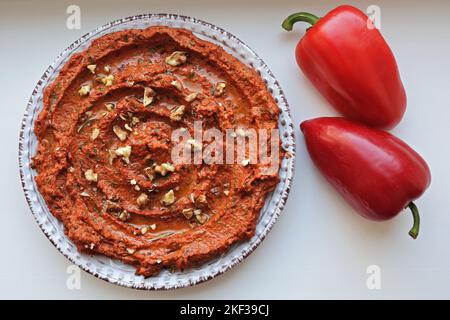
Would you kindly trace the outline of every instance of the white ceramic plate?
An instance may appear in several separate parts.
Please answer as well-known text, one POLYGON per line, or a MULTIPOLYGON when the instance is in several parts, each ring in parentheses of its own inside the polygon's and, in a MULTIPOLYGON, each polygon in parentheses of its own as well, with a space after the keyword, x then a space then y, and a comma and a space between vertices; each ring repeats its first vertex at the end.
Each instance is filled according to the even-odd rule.
POLYGON ((37 84, 28 103, 22 123, 19 144, 19 154, 20 174, 24 192, 32 213, 43 232, 62 254, 79 267, 97 277, 122 286, 150 290, 179 288, 203 282, 225 272, 241 261, 255 249, 271 229, 283 209, 290 189, 294 167, 295 143, 294 130, 285 96, 277 81, 267 66, 254 51, 233 35, 212 24, 189 17, 171 14, 143 14, 114 21, 98 28, 77 40, 61 53, 48 68, 37 84), (155 277, 146 278, 136 275, 133 267, 101 255, 92 255, 79 253, 76 247, 64 233, 64 225, 51 214, 38 190, 34 180, 36 172, 29 166, 37 146, 37 140, 33 130, 35 120, 43 105, 43 91, 47 85, 52 82, 72 54, 86 49, 93 39, 115 31, 136 28, 145 28, 154 25, 162 25, 191 30, 196 36, 222 46, 228 52, 258 72, 280 108, 279 127, 283 148, 287 151, 287 155, 282 161, 280 172, 280 182, 273 193, 268 196, 260 214, 254 237, 249 241, 233 245, 227 253, 199 267, 176 272, 163 271, 155 277))

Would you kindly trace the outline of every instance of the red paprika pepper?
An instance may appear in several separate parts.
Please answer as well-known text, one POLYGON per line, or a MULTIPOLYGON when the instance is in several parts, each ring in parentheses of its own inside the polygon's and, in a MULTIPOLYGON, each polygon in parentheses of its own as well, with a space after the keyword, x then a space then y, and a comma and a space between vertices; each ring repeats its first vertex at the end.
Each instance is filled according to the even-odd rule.
POLYGON ((394 56, 388 45, 380 33, 365 14, 355 7, 344 5, 336 8, 322 18, 303 12, 293 14, 284 20, 282 27, 288 31, 292 30, 293 24, 299 21, 303 21, 312 25, 298 44, 296 48, 296 61, 306 76, 329 102, 333 106, 346 117, 375 127, 387 129, 394 127, 402 118, 406 107, 406 96, 394 56))
POLYGON ((367 127, 342 118, 326 117, 305 121, 300 126, 303 133, 310 156, 315 164, 327 179, 352 206, 355 210, 368 219, 380 221, 389 219, 395 216, 405 207, 409 207, 412 211, 414 219, 414 225, 409 234, 414 238, 418 236, 420 220, 417 208, 412 201, 420 197, 430 184, 431 178, 430 171, 425 161, 416 152, 400 139, 384 131, 367 127))

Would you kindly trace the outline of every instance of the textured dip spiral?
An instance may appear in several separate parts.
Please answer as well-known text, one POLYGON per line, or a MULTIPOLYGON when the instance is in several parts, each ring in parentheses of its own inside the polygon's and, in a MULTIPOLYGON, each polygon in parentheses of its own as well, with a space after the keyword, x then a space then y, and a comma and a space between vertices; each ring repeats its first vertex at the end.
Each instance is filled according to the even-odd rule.
MULTIPOLYGON (((264 130, 270 133, 261 139, 270 140, 278 122, 278 108, 259 75, 216 45, 198 38, 187 30, 164 27, 153 27, 146 29, 132 29, 109 34, 94 40, 87 50, 73 55, 44 94, 44 106, 35 124, 35 131, 39 144, 33 160, 38 188, 53 215, 63 222, 67 236, 77 245, 78 250, 92 254, 102 254, 134 266, 136 273, 147 277, 157 274, 161 269, 178 270, 199 265, 227 251, 235 242, 249 240, 254 234, 257 220, 266 196, 278 184, 278 169, 283 153, 278 142, 276 146, 276 170, 267 174, 263 164, 245 159, 232 164, 199 162, 181 163, 174 161, 172 151, 177 141, 172 140, 174 131, 181 130, 192 137, 184 141, 189 154, 206 149, 210 142, 194 137, 194 124, 199 123, 202 130, 215 129, 227 136, 227 130, 234 130, 230 137, 246 136, 246 132, 264 130)), ((223 138, 214 142, 224 148, 236 141, 223 138)))

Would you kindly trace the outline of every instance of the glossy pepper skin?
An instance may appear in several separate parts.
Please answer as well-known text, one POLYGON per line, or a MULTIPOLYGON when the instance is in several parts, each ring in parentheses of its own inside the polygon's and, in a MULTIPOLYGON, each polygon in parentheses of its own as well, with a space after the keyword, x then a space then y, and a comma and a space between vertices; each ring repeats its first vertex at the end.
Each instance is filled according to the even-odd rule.
POLYGON ((421 196, 430 184, 431 176, 429 168, 420 155, 400 139, 384 131, 368 127, 342 118, 330 117, 324 117, 303 122, 300 127, 303 133, 308 151, 314 163, 326 178, 352 206, 362 216, 371 220, 381 221, 391 219, 408 206, 412 210, 414 218, 414 226, 409 233, 413 238, 417 237, 419 229, 419 218, 418 211, 412 201, 421 196))
POLYGON ((282 25, 286 30, 292 30, 293 23, 303 21, 313 24, 296 46, 296 61, 306 76, 335 109, 347 118, 361 122, 373 127, 389 129, 395 126, 402 119, 406 106, 406 96, 394 55, 378 29, 374 28, 372 23, 366 15, 355 7, 344 5, 336 8, 321 18, 302 12, 294 14, 285 19, 282 25))

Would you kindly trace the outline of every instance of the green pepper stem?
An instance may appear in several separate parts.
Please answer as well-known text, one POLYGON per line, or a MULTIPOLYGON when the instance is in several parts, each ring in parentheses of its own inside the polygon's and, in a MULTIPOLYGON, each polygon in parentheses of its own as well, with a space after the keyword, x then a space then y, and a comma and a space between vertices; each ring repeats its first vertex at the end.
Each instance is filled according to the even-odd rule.
POLYGON ((420 218, 418 209, 416 205, 412 202, 411 201, 408 205, 408 206, 412 213, 414 221, 413 226, 409 232, 409 235, 414 239, 416 239, 419 233, 420 222, 420 218))
POLYGON ((300 12, 289 15, 284 21, 283 20, 282 26, 285 30, 290 31, 292 30, 293 26, 293 24, 300 21, 309 23, 313 26, 320 18, 312 14, 304 12, 300 12))

